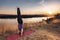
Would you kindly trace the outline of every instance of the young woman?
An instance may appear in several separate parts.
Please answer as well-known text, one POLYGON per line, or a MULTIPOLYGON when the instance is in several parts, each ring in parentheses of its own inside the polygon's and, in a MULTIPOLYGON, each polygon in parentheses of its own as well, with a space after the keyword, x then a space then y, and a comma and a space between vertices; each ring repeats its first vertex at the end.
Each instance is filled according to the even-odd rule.
POLYGON ((20 33, 22 37, 23 34, 23 26, 22 28, 23 23, 21 15, 20 10, 21 9, 17 8, 17 15, 18 27, 19 35, 20 33))

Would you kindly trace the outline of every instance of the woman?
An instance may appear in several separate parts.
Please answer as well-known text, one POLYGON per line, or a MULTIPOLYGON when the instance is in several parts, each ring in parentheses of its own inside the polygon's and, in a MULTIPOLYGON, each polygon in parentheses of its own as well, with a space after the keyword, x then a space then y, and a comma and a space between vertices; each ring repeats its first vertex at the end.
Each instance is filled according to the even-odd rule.
POLYGON ((20 33, 22 37, 23 31, 22 25, 23 23, 21 15, 20 10, 21 9, 17 8, 17 17, 18 25, 19 35, 20 33))

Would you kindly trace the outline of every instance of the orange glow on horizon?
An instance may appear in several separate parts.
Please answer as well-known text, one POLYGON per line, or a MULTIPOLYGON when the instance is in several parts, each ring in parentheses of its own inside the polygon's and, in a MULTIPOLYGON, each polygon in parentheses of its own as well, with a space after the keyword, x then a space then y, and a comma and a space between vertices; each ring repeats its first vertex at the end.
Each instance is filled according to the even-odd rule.
MULTIPOLYGON (((45 5, 42 7, 38 7, 37 9, 37 7, 34 9, 23 9, 22 7, 21 12, 23 14, 44 14, 49 15, 53 15, 57 13, 60 13, 60 5, 58 4, 49 4, 45 5), (40 10, 40 8, 41 8, 41 9, 40 10)), ((9 9, 5 8, 5 9, 0 10, 0 15, 1 13, 4 14, 4 13, 7 14, 17 14, 16 8, 15 10, 11 9, 9 9)))

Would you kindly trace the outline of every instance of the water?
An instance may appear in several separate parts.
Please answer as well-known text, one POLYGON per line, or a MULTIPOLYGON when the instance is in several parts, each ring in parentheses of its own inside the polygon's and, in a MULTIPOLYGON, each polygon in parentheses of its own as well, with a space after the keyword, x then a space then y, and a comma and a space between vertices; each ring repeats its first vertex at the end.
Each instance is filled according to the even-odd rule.
POLYGON ((42 21, 42 19, 46 20, 48 20, 46 19, 51 17, 36 17, 38 18, 34 17, 36 18, 27 18, 23 19, 23 22, 26 23, 32 23, 42 21))
MULTIPOLYGON (((49 17, 36 17, 38 18, 34 17, 36 18, 24 18, 22 19, 24 23, 32 23, 42 21, 42 19, 46 20, 47 18, 51 18, 49 17)), ((12 24, 13 23, 17 23, 17 18, 15 19, 0 19, 0 24, 4 23, 8 23, 7 24, 9 23, 12 24)))

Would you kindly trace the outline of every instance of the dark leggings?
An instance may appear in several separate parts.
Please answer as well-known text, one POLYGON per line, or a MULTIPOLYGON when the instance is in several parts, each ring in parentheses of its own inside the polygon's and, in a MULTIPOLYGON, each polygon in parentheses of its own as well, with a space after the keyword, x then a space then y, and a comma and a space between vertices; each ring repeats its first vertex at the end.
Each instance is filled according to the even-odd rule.
POLYGON ((21 15, 20 10, 21 9, 17 8, 17 16, 18 26, 18 30, 21 30, 22 29, 22 25, 23 23, 21 15))
POLYGON ((20 10, 21 9, 17 8, 17 18, 18 24, 23 24, 22 18, 21 15, 20 10))

